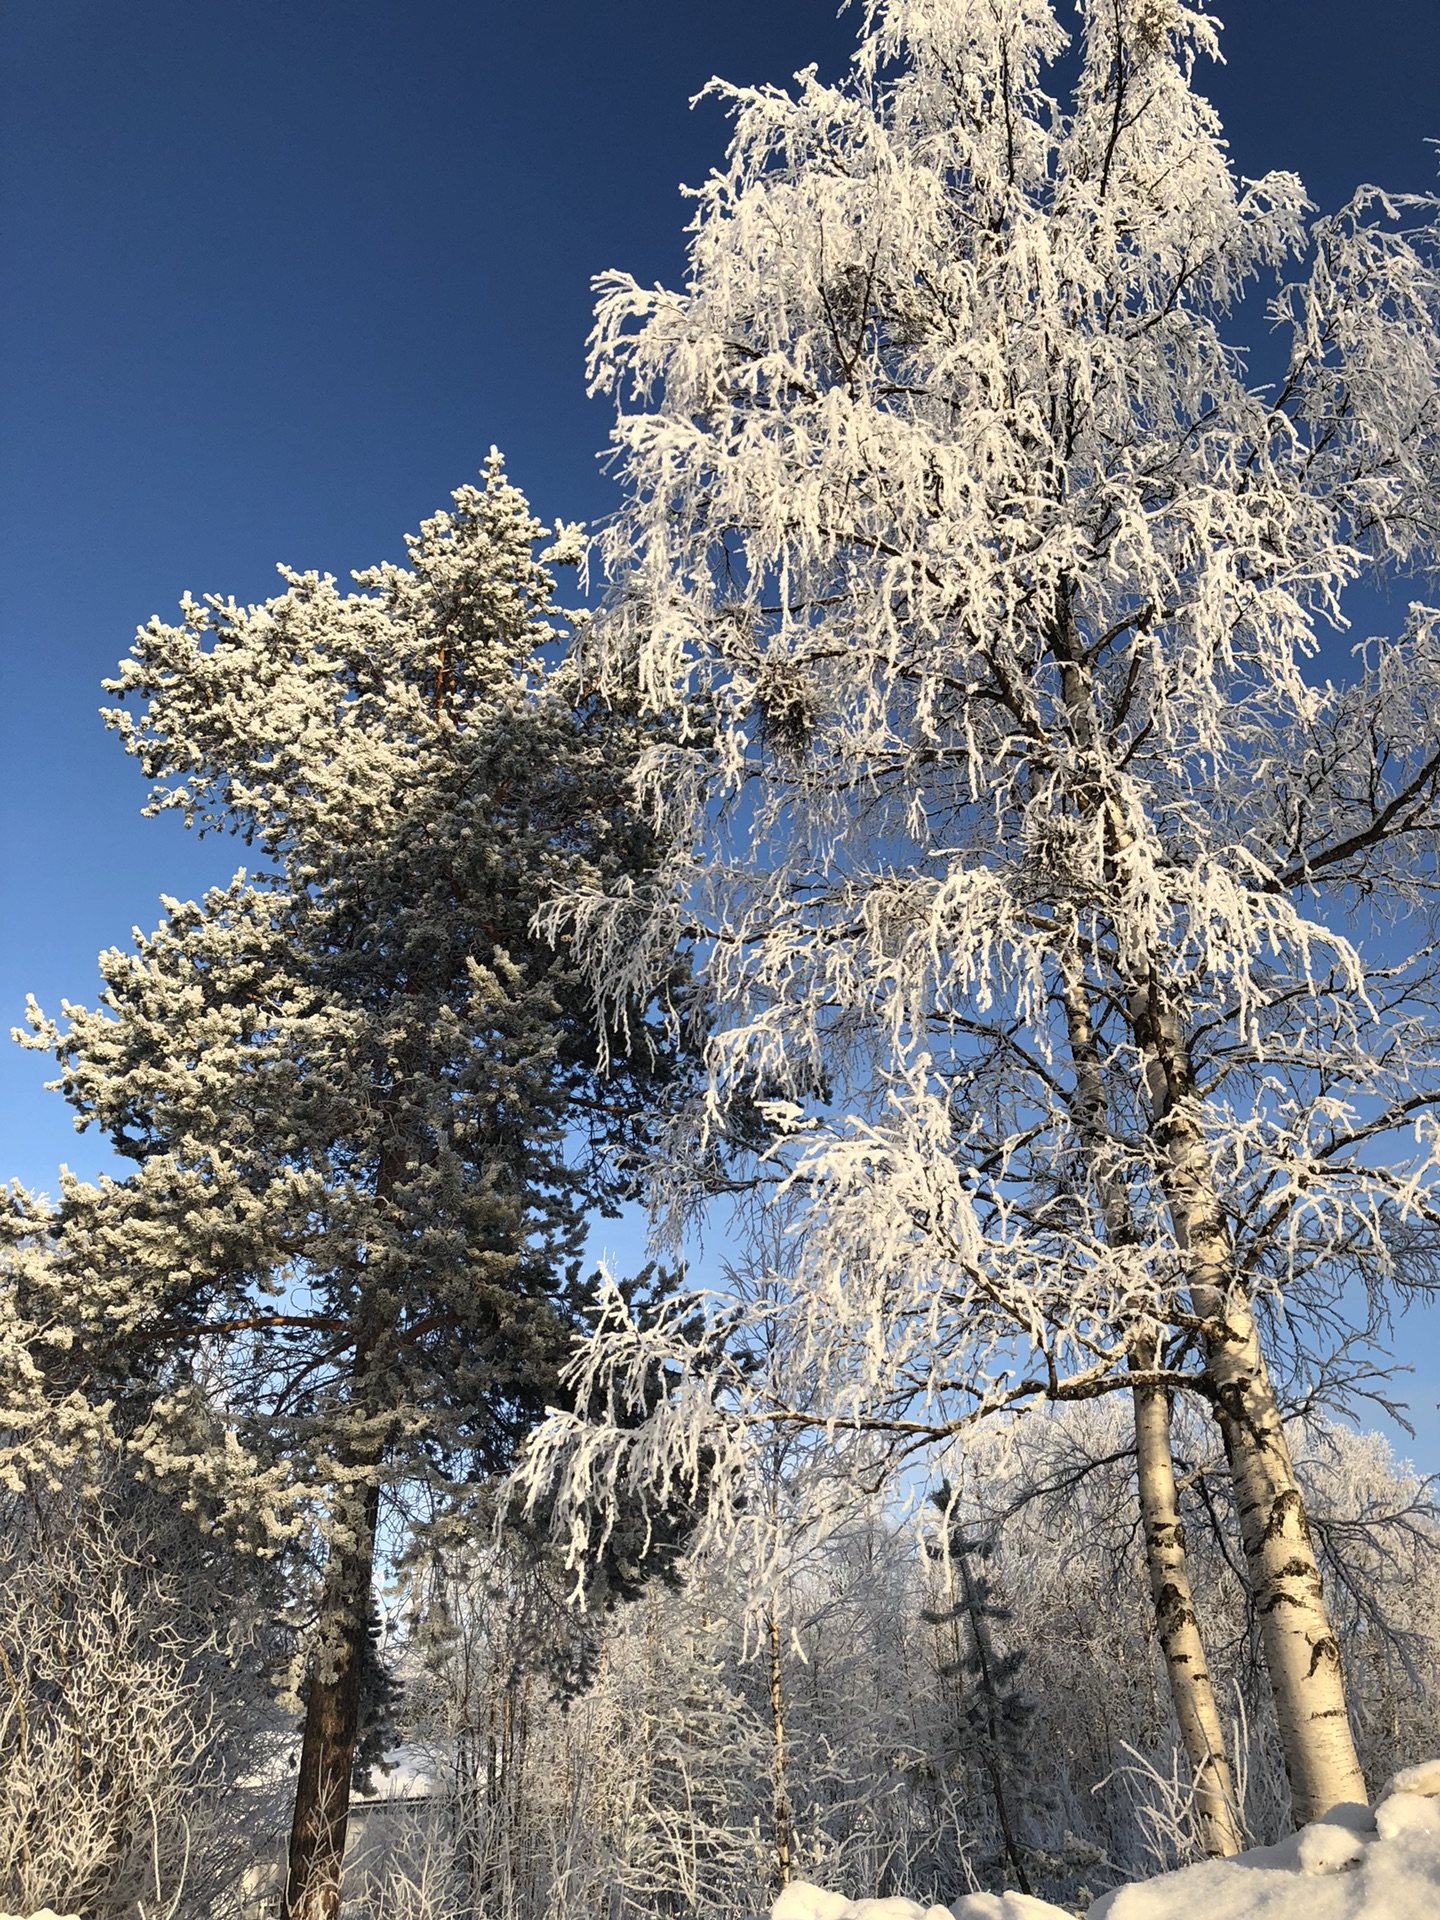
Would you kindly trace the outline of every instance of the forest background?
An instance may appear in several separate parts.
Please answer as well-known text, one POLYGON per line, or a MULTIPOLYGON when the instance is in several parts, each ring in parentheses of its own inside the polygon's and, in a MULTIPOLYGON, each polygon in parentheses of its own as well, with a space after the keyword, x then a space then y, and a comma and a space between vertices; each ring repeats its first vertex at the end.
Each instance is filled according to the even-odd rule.
MULTIPOLYGON (((617 500, 595 455, 609 424, 580 374, 593 273, 622 262, 643 282, 678 278, 685 210, 677 186, 702 179, 722 148, 718 107, 686 104, 712 74, 778 84, 811 59, 834 76, 852 47, 856 19, 821 0, 678 7, 648 0, 510 8, 477 0, 415 9, 364 0, 210 7, 152 0, 120 11, 88 0, 0 5, 0 336, 7 342, 0 385, 0 813, 7 853, 0 876, 0 1001, 11 1024, 31 991, 46 1005, 94 998, 96 952, 152 919, 160 891, 188 896, 231 875, 236 849, 184 835, 174 820, 142 822, 136 774, 98 724, 98 685, 142 620, 218 583, 244 601, 274 592, 276 559, 339 574, 398 551, 398 534, 474 473, 494 442, 542 516, 597 521, 617 500)), ((1404 191, 1430 187, 1440 19, 1422 0, 1380 0, 1362 12, 1337 0, 1268 0, 1225 23, 1226 64, 1204 76, 1243 174, 1293 165, 1321 207, 1336 205, 1359 178, 1404 191)), ((45 1061, 9 1048, 0 1057, 0 1167, 34 1187, 50 1189, 62 1160, 88 1178, 108 1163, 103 1141, 74 1135, 64 1103, 44 1091, 45 1061)), ((1435 1309, 1413 1311, 1399 1332, 1415 1439, 1394 1435, 1423 1472, 1440 1466, 1440 1330, 1435 1309)), ((633 1265, 640 1227, 608 1222, 596 1241, 633 1265)))

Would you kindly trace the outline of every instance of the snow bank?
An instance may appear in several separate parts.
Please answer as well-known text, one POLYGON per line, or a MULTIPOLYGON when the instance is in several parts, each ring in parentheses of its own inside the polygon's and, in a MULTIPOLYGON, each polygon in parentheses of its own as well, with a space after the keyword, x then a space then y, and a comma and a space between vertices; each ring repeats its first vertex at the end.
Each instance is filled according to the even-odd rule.
POLYGON ((1229 1861, 1205 1863, 1113 1891, 1091 1905, 1090 1920, 1258 1920, 1424 1920, 1440 1911, 1440 1761, 1402 1770, 1375 1810, 1342 1806, 1274 1846, 1253 1849, 1229 1861))
POLYGON ((804 1882, 793 1882, 783 1890, 771 1909, 771 1920, 1072 1920, 1063 1910, 1048 1903, 1017 1892, 968 1894, 949 1904, 927 1907, 903 1897, 852 1900, 804 1882))
MULTIPOLYGON (((1377 1807, 1342 1806, 1273 1846, 1252 1849, 1228 1861, 1210 1861, 1108 1892, 1090 1905, 1089 1920, 1431 1920, 1440 1920, 1440 1759, 1402 1770, 1390 1783, 1377 1807)), ((1071 1920, 1062 1908, 1015 1892, 969 1894, 945 1906, 929 1907, 902 1898, 852 1900, 797 1881, 784 1890, 772 1908, 772 1920, 1071 1920)))

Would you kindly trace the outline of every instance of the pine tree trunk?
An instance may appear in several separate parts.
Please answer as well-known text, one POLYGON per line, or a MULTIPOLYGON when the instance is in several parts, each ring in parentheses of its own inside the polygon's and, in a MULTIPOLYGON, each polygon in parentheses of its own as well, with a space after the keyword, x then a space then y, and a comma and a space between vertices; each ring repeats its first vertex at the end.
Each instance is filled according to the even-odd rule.
POLYGON ((372 1485, 357 1490, 351 1513, 343 1516, 330 1551, 320 1605, 318 1646, 310 1677, 288 1855, 287 1883, 279 1920, 338 1920, 354 1755, 359 1723, 361 1667, 371 1597, 378 1488, 372 1485))
MULTIPOLYGON (((1133 1388, 1138 1487, 1147 1567, 1157 1632, 1166 1663, 1170 1692, 1194 1786, 1194 1806, 1202 1847, 1209 1857, 1230 1857, 1244 1846, 1232 1776, 1189 1579, 1187 1547, 1179 1514, 1171 1442, 1171 1408, 1167 1390, 1152 1385, 1133 1388)), ((1132 1352, 1132 1365, 1147 1367, 1154 1357, 1132 1352)))
MULTIPOLYGON (((1170 1401, 1163 1388, 1136 1386, 1132 1392, 1137 1461, 1137 1488, 1156 1631, 1164 1657, 1171 1698, 1194 1788, 1194 1804, 1201 1845, 1209 1857, 1229 1857, 1243 1847, 1235 1793, 1189 1577, 1187 1548, 1179 1516, 1172 1455, 1170 1401)), ((1116 1167, 1107 1122, 1107 1101, 1083 967, 1074 953, 1061 958, 1061 991, 1076 1082, 1074 1105, 1076 1125, 1096 1182, 1107 1239, 1112 1246, 1134 1245, 1135 1233, 1129 1196, 1116 1167)), ((1152 1371, 1158 1359, 1158 1342, 1149 1336, 1131 1346, 1131 1368, 1152 1371)))
POLYGON ((1229 1231, 1214 1184, 1196 1100, 1191 1062, 1178 1024, 1151 984, 1131 1001, 1136 1036, 1145 1051, 1156 1137, 1161 1148, 1162 1177, 1177 1240, 1188 1257, 1191 1304, 1207 1328, 1203 1348, 1234 1488, 1253 1601, 1260 1627, 1297 1825, 1314 1820, 1339 1803, 1364 1803, 1366 1791, 1348 1720, 1339 1646, 1327 1615, 1317 1557, 1250 1301, 1234 1284, 1229 1231))

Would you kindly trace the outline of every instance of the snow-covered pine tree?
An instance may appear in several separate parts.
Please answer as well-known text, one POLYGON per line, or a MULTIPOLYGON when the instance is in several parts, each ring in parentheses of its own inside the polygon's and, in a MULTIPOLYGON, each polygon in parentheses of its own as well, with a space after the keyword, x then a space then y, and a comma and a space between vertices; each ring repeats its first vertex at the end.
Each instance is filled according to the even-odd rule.
POLYGON ((555 1372, 583 1309, 578 1267, 586 1210, 616 1199, 669 1059, 640 1009, 606 1035, 570 961, 531 929, 536 906, 560 884, 638 881, 656 856, 624 789, 647 729, 560 663, 550 564, 577 557, 577 531, 563 527, 538 559, 539 526, 493 454, 481 489, 466 487, 408 543, 408 566, 377 566, 344 595, 330 577, 286 572, 285 592, 260 607, 186 600, 180 624, 145 627, 111 690, 141 703, 108 716, 152 783, 150 809, 247 838, 265 864, 194 903, 169 902, 159 931, 101 957, 105 993, 95 1010, 67 1007, 63 1029, 33 1011, 31 1044, 55 1050, 78 1125, 97 1125, 135 1170, 125 1179, 66 1183, 54 1233, 64 1273, 103 1302, 84 1332, 91 1369, 142 1372, 166 1386, 140 1439, 155 1473, 176 1475, 271 1547, 292 1536, 322 1557, 284 1910, 291 1920, 333 1920, 337 1907, 378 1529, 402 1545, 414 1495, 421 1518, 466 1505, 477 1481, 503 1468, 556 1389, 555 1372), (224 1448, 212 1442, 215 1404, 229 1419, 224 1448))
MULTIPOLYGON (((531 1464, 534 1482, 569 1464, 576 1525, 608 1479, 656 1479, 706 1455, 717 1516, 767 1429, 824 1431, 877 1476, 956 1445, 989 1413, 1040 1399, 1188 1389, 1207 1396, 1223 1433, 1299 1820, 1362 1795, 1334 1634, 1259 1332, 1270 1302, 1296 1326, 1432 1275, 1438 1049, 1427 917, 1440 803, 1440 612, 1425 601, 1333 683, 1316 660, 1352 582, 1387 575, 1429 592, 1438 550, 1440 308, 1433 206, 1362 189, 1339 214, 1315 219, 1293 174, 1239 182, 1192 68, 1217 46, 1212 19, 1181 0, 1083 0, 1077 62, 1049 0, 870 0, 855 66, 837 87, 802 73, 797 90, 719 88, 736 121, 727 164, 699 189, 683 292, 606 277, 594 341, 594 381, 616 395, 624 505, 606 537, 614 597, 594 649, 610 684, 692 717, 691 736, 655 748, 637 776, 672 852, 644 886, 573 892, 552 923, 575 928, 601 992, 633 999, 688 929, 713 1027, 705 1096, 674 1140, 667 1181, 683 1205, 696 1159, 744 1101, 769 1116, 774 1158, 812 1198, 788 1309, 788 1360, 692 1380, 640 1437, 553 1422, 531 1464), (1263 279, 1279 344, 1273 383, 1246 371, 1263 279)), ((597 1343, 593 1371, 654 1370, 654 1328, 597 1343)), ((1178 1567, 1182 1540, 1161 1513, 1146 1532, 1178 1567)))
POLYGON ((15 1183, 0 1198, 0 1407, 0 1485, 17 1494, 39 1488, 79 1484, 113 1447, 112 1404, 88 1377, 82 1353, 77 1352, 76 1329, 88 1319, 121 1308, 106 1279, 80 1299, 75 1296, 74 1279, 56 1256, 53 1208, 15 1183))

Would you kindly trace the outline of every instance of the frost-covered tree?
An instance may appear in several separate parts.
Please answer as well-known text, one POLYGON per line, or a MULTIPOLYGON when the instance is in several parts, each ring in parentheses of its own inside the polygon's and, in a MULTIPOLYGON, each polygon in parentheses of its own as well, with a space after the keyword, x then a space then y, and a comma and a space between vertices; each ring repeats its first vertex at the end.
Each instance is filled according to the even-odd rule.
MULTIPOLYGON (((568 1470, 577 1531, 593 1495, 707 1466, 717 1533, 750 1490, 766 1434, 817 1432, 871 1482, 958 1447, 985 1415, 1039 1400, 1134 1394, 1153 1588, 1199 1785, 1218 1758, 1218 1722, 1193 1624, 1165 1434, 1172 1391, 1203 1394, 1219 1422, 1299 1820, 1362 1794, 1336 1643, 1262 1336, 1268 1320, 1318 1330, 1435 1272, 1436 973, 1427 928, 1440 802, 1440 613, 1430 603, 1438 527, 1440 306, 1433 205, 1362 189, 1339 214, 1315 219, 1293 174, 1239 181, 1192 68, 1217 45, 1214 22, 1180 0, 1084 0, 1074 52, 1048 0, 870 0, 854 66, 839 86, 718 90, 736 120, 727 164, 698 191, 683 291, 605 278, 594 339, 594 382, 616 396, 623 505, 607 535, 613 597, 593 646, 608 683, 681 718, 636 773, 670 854, 643 884, 572 889, 550 924, 574 928, 602 996, 635 1000, 684 936, 713 1026, 704 1096, 672 1137, 661 1188, 683 1208, 709 1155, 748 1137, 809 1204, 801 1257, 767 1306, 767 1363, 691 1372, 641 1435, 554 1421, 531 1471, 568 1470), (1319 656, 1356 580, 1410 583, 1410 616, 1331 681, 1319 656), (1277 344, 1272 381, 1246 369, 1263 284, 1277 344)), ((583 1363, 594 1377, 651 1379, 665 1336, 616 1319, 583 1363)))
POLYGON ((293 1920, 335 1915, 366 1660, 377 1535, 398 1551, 412 1522, 463 1512, 477 1482, 508 1466, 518 1442, 556 1393, 555 1371, 581 1313, 577 1271, 587 1210, 615 1201, 665 1073, 657 1036, 632 1009, 625 1046, 601 1032, 574 966, 531 928, 537 905, 561 884, 639 881, 656 854, 623 784, 647 733, 561 663, 550 564, 577 557, 574 528, 536 558, 541 530, 493 454, 484 479, 408 540, 408 564, 375 567, 346 595, 330 577, 287 572, 280 597, 248 608, 215 597, 142 630, 111 689, 139 705, 108 716, 152 783, 150 810, 246 837, 264 864, 196 902, 170 901, 160 929, 102 957, 104 993, 96 1009, 66 1008, 63 1029, 33 1011, 31 1043, 55 1050, 78 1124, 99 1126, 134 1172, 93 1185, 67 1180, 54 1229, 59 1264, 79 1299, 97 1299, 81 1336, 91 1370, 144 1374, 161 1389, 136 1444, 155 1475, 182 1478, 221 1524, 319 1563, 285 1908, 293 1920))
MULTIPOLYGON (((778 1646, 746 1565, 689 1562, 686 1576, 600 1618, 566 1611, 563 1569, 513 1536, 472 1538, 464 1552, 427 1564, 416 1639, 405 1652, 407 1743, 422 1750, 440 1796, 430 1806, 429 1868, 458 1889, 448 1910, 531 1920, 561 1912, 746 1920, 771 1899, 782 1854, 773 1816, 773 1696, 777 1672, 783 1706, 788 1854, 793 1875, 851 1895, 902 1893, 923 1901, 1028 1882, 1044 1898, 1083 1914, 1092 1893, 1197 1858, 1207 1845, 1153 1628, 1143 1541, 1134 1522, 1134 1429, 1122 1396, 985 1424, 948 1507, 965 1540, 990 1549, 973 1573, 991 1677, 979 1671, 961 1567, 929 1552, 895 1512, 848 1520, 817 1545, 797 1531, 782 1558, 778 1646), (546 1681, 569 1663, 538 1657, 549 1642, 584 1632, 594 1636, 588 1686, 567 1698, 546 1681)), ((1383 1780, 1432 1739, 1440 1668, 1440 1533, 1429 1487, 1394 1460, 1382 1439, 1320 1422, 1291 1424, 1291 1440, 1347 1665, 1357 1741, 1368 1778, 1383 1780)), ((1177 1408, 1174 1441, 1194 1603, 1205 1625, 1245 1845, 1268 1843, 1289 1829, 1289 1795, 1244 1567, 1234 1547, 1229 1474, 1217 1431, 1197 1400, 1177 1408)))
POLYGON ((204 1509, 186 1513, 140 1475, 125 1442, 145 1418, 151 1396, 145 1380, 96 1367, 89 1335, 98 1316, 124 1308, 115 1276, 80 1275, 62 1258, 53 1211, 15 1186, 0 1211, 0 1901, 8 1912, 34 1911, 48 1902, 103 1918, 157 1903, 202 1915, 225 1903, 237 1880, 236 1850, 274 1810, 264 1793, 245 1793, 239 1781, 264 1764, 265 1735, 274 1729, 274 1683, 285 1656, 276 1574, 206 1529, 204 1509))
POLYGON ((136 1482, 132 1461, 114 1449, 61 1478, 49 1476, 0 1492, 0 1890, 9 1912, 36 1912, 46 1905, 111 1920, 145 1909, 204 1915, 229 1908, 249 1849, 268 1831, 283 1789, 258 1786, 275 1741, 274 1669, 284 1658, 270 1613, 275 1583, 157 1490, 136 1482))
POLYGON ((950 1633, 949 1658, 940 1661, 941 1678, 969 1683, 959 1695, 953 1738, 966 1759, 977 1759, 989 1779, 997 1819, 1007 1854, 1022 1893, 1032 1893, 1018 1840, 1015 1807, 1026 1787, 1036 1702, 1027 1695, 1023 1683, 1026 1648, 998 1652, 991 1623, 1009 1621, 1011 1611, 997 1604, 982 1566, 991 1551, 991 1542, 968 1538, 965 1526, 956 1519, 954 1492, 946 1485, 930 1496, 940 1522, 939 1539, 928 1542, 928 1552, 943 1568, 946 1605, 925 1610, 925 1623, 950 1633))

